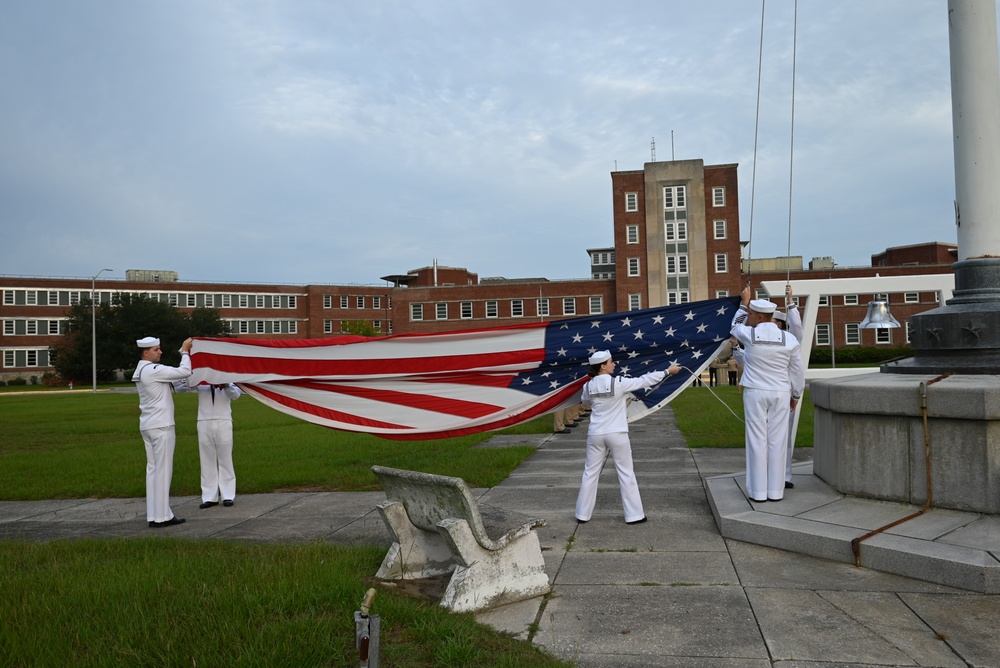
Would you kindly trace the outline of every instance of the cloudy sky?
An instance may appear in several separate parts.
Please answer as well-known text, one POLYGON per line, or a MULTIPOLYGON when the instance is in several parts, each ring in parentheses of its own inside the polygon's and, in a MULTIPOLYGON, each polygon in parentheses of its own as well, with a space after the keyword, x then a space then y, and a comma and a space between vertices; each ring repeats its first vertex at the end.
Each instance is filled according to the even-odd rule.
POLYGON ((611 171, 642 169, 656 141, 656 157, 739 164, 742 239, 752 241, 751 255, 833 256, 839 265, 870 265, 870 255, 892 245, 955 240, 947 13, 945 0, 801 0, 793 41, 794 0, 766 2, 756 159, 754 163, 762 5, 744 0, 598 2, 590 0, 430 0, 346 2, 330 0, 33 0, 0 3, 0 274, 89 277, 102 268, 175 270, 183 280, 379 284, 379 277, 432 264, 466 267, 482 276, 577 278, 589 275, 587 248, 612 245, 611 171), (794 149, 792 115, 793 51, 795 55, 794 149))

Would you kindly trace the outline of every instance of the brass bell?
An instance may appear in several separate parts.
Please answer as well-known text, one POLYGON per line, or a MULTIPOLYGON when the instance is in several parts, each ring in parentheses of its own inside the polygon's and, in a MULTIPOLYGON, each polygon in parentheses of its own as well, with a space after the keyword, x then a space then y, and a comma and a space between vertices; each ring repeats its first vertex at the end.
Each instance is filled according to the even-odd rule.
POLYGON ((888 303, 883 301, 872 301, 868 303, 868 310, 866 315, 858 327, 864 329, 876 329, 899 328, 901 325, 891 314, 888 303))

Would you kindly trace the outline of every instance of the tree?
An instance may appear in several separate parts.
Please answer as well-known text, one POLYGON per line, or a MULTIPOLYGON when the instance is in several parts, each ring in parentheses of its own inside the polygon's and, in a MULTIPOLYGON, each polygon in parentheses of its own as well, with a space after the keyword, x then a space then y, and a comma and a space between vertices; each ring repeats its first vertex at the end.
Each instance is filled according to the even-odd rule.
POLYGON ((370 337, 378 336, 381 333, 375 329, 369 321, 361 320, 341 321, 341 333, 370 337))
MULTIPOLYGON (((195 309, 190 316, 175 307, 143 294, 118 293, 110 304, 99 304, 96 311, 97 349, 97 380, 106 382, 114 379, 118 370, 134 368, 140 356, 135 341, 148 335, 160 338, 163 349, 162 363, 175 366, 180 360, 178 349, 183 340, 190 336, 226 336, 230 333, 228 325, 215 309, 195 309)), ((80 304, 72 307, 68 314, 67 331, 61 343, 49 349, 57 373, 64 378, 92 382, 92 313, 90 300, 84 299, 80 304)))

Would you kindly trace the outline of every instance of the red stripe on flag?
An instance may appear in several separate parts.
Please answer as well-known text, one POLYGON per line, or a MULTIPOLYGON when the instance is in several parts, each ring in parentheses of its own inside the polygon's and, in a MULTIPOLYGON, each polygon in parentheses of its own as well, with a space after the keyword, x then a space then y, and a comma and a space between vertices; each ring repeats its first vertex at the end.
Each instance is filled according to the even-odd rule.
POLYGON ((465 400, 448 398, 430 394, 371 388, 360 386, 308 381, 287 381, 273 384, 274 385, 286 385, 346 395, 389 404, 425 410, 473 419, 492 414, 504 407, 465 400))
MULTIPOLYGON (((292 398, 269 389, 260 384, 241 384, 241 387, 245 387, 254 394, 258 394, 292 410, 324 419, 364 427, 370 427, 384 429, 412 429, 408 426, 379 421, 361 417, 351 414, 324 408, 292 398)), ((359 429, 355 431, 363 431, 359 429)))

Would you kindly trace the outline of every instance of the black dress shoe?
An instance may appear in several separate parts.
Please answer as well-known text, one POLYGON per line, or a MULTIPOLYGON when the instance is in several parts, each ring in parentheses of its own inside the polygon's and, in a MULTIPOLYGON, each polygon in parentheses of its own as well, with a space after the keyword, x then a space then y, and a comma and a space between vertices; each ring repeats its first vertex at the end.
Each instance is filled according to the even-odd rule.
POLYGON ((552 432, 558 434, 566 434, 571 433, 569 429, 564 428, 564 429, 556 431, 552 432))
POLYGON ((578 525, 579 524, 583 524, 589 522, 589 520, 582 520, 577 518, 578 525))
POLYGON ((763 503, 768 501, 767 497, 763 499, 750 499, 752 502, 757 503, 763 503))
POLYGON ((641 518, 641 519, 633 521, 626 522, 627 525, 632 525, 639 524, 647 522, 647 518, 645 516, 641 518))
POLYGON ((207 502, 202 502, 199 506, 200 509, 205 509, 218 505, 218 501, 205 501, 207 502))
POLYGON ((185 523, 186 520, 175 516, 169 520, 161 522, 149 522, 149 528, 161 528, 185 523))
POLYGON ((230 507, 234 505, 234 501, 230 499, 227 499, 223 501, 223 505, 226 507, 230 507))
POLYGON ((768 498, 767 500, 770 502, 778 502, 782 501, 782 499, 768 498))
POLYGON ((784 488, 787 489, 792 489, 796 486, 791 482, 787 480, 784 484, 784 488))

